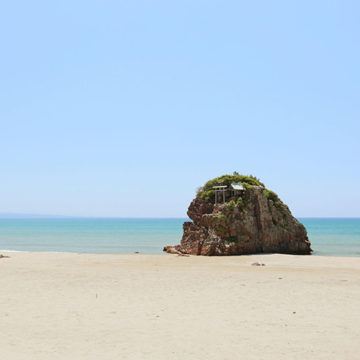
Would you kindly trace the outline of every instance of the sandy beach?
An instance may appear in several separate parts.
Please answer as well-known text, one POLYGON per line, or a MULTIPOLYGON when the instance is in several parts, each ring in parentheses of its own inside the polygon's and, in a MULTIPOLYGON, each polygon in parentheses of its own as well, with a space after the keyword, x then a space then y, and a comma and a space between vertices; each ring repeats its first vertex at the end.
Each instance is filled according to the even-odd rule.
POLYGON ((175 255, 99 255, 56 253, 1 253, 10 257, 0 259, 0 300, 1 318, 0 355, 2 360, 83 359, 296 359, 359 359, 360 343, 360 258, 349 258, 281 255, 259 255, 235 257, 182 257, 175 255), (266 266, 252 266, 254 262, 264 263, 266 266))

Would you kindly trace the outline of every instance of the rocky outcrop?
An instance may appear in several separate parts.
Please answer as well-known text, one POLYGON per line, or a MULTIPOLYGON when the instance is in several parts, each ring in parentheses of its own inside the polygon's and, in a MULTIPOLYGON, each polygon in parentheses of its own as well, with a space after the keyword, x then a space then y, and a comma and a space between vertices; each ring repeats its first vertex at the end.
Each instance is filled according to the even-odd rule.
POLYGON ((278 199, 277 195, 267 190, 262 186, 250 186, 240 195, 226 198, 227 202, 220 204, 214 204, 211 200, 198 197, 191 202, 187 213, 192 222, 184 222, 183 227, 183 235, 180 245, 164 247, 164 251, 171 253, 214 256, 262 253, 310 254, 312 250, 305 227, 296 219, 292 215, 288 207, 278 199))

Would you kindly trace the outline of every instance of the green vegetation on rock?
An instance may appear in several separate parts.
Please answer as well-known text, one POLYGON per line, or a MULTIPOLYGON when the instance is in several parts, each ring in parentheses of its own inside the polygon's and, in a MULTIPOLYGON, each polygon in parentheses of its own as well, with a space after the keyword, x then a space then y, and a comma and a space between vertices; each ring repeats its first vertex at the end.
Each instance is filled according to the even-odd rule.
POLYGON ((237 242, 238 240, 236 236, 230 236, 226 238, 227 241, 232 242, 237 242))
POLYGON ((243 198, 239 197, 237 200, 236 205, 240 211, 243 211, 245 207, 245 204, 243 198))
POLYGON ((281 201, 276 193, 270 190, 266 189, 265 188, 264 192, 268 199, 272 201, 275 207, 280 208, 281 208, 281 201))
MULTIPOLYGON (((223 175, 208 181, 203 187, 198 188, 197 193, 197 197, 209 202, 213 203, 215 200, 215 192, 213 188, 215 186, 225 186, 229 187, 233 183, 241 183, 245 189, 245 191, 241 196, 234 200, 232 199, 226 203, 226 208, 231 211, 234 210, 235 206, 241 211, 245 210, 249 200, 249 190, 255 186, 261 186, 269 202, 269 206, 271 202, 274 207, 283 213, 283 205, 277 194, 274 192, 265 188, 264 184, 257 178, 251 175, 241 175, 235 171, 233 175, 223 175)), ((271 212, 271 206, 270 209, 271 212)))
POLYGON ((232 209, 233 211, 235 207, 235 203, 234 200, 230 200, 227 204, 226 202, 227 209, 232 211, 232 209))
POLYGON ((215 219, 225 220, 227 218, 225 214, 217 214, 215 215, 214 216, 215 219))
POLYGON ((246 176, 247 175, 241 175, 234 171, 234 175, 223 175, 208 181, 203 187, 198 188, 197 193, 197 197, 201 198, 207 201, 213 201, 215 197, 215 193, 213 187, 216 186, 229 186, 233 183, 240 183, 244 186, 245 190, 254 186, 260 186, 265 187, 263 183, 258 179, 254 176, 250 175, 246 176))

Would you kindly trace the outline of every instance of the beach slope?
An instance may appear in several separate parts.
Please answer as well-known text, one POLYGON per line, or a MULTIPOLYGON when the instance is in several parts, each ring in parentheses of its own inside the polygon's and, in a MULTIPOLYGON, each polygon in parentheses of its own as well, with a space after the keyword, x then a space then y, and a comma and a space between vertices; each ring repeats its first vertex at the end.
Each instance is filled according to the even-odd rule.
POLYGON ((280 255, 258 255, 235 257, 188 257, 173 255, 110 255, 47 253, 1 253, 10 257, 0 259, 0 357, 5 360, 84 359, 207 359, 359 359, 360 345, 360 258, 350 258, 280 255), (257 262, 266 266, 253 266, 257 262))

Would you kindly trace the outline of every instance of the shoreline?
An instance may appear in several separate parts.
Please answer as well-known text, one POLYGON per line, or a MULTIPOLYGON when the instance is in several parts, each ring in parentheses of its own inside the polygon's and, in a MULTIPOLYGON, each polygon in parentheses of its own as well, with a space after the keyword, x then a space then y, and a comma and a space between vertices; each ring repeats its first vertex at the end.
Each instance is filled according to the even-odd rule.
MULTIPOLYGON (((60 254, 97 255, 117 255, 121 256, 136 255, 146 255, 157 256, 166 255, 166 252, 152 253, 137 252, 127 253, 99 253, 89 252, 67 251, 44 251, 22 250, 18 250, 0 249, 0 253, 23 253, 46 254, 46 253, 53 254, 60 254)), ((325 253, 325 254, 319 253, 314 250, 312 254, 304 255, 291 254, 275 253, 263 253, 247 254, 239 255, 217 256, 190 255, 196 257, 214 257, 225 258, 238 257, 262 255, 288 255, 292 256, 317 257, 324 258, 322 257, 337 258, 360 258, 360 254, 356 255, 352 254, 346 255, 342 254, 338 255, 325 253)))
POLYGON ((7 256, 7 259, 28 259, 32 258, 44 261, 63 258, 69 261, 74 261, 75 265, 78 258, 82 258, 86 261, 93 259, 106 263, 109 259, 110 264, 117 260, 125 260, 130 263, 135 259, 141 258, 146 262, 150 262, 154 261, 160 264, 169 265, 169 259, 174 258, 179 259, 183 259, 185 268, 190 263, 185 260, 189 259, 193 265, 210 264, 225 266, 235 266, 245 267, 250 265, 255 262, 266 262, 265 266, 276 267, 278 266, 291 268, 296 267, 307 268, 320 267, 320 266, 333 268, 351 267, 360 268, 360 257, 355 256, 298 255, 294 254, 262 253, 241 255, 221 256, 181 255, 175 254, 170 254, 165 252, 158 254, 132 253, 128 254, 98 253, 61 252, 57 251, 24 251, 0 250, 0 254, 7 256), (166 257, 167 261, 163 261, 166 257))

